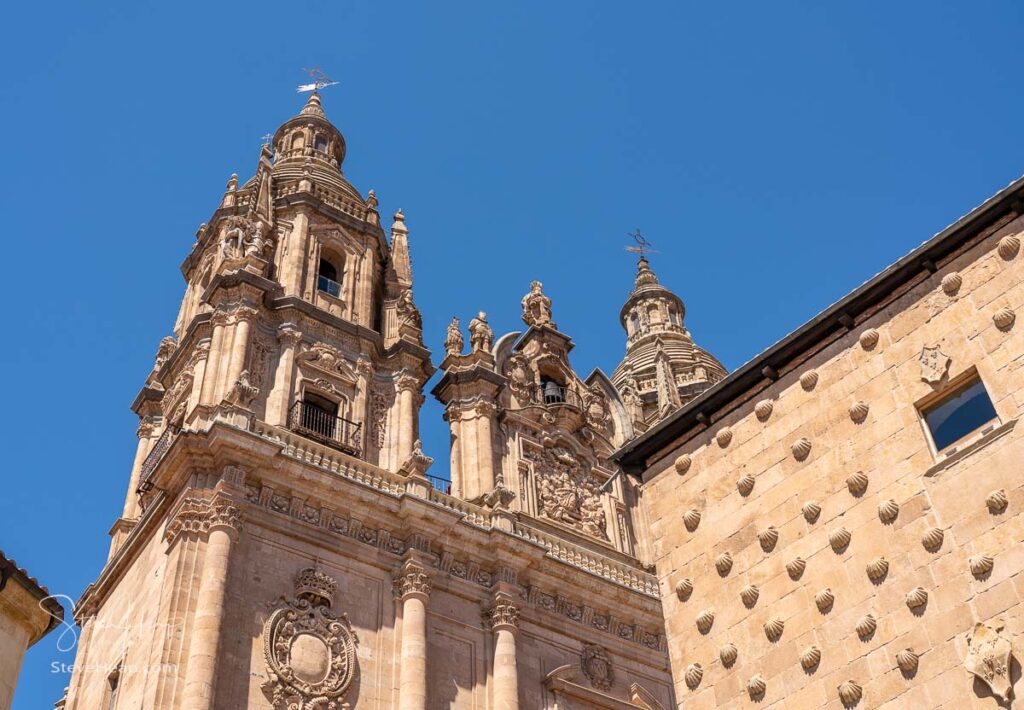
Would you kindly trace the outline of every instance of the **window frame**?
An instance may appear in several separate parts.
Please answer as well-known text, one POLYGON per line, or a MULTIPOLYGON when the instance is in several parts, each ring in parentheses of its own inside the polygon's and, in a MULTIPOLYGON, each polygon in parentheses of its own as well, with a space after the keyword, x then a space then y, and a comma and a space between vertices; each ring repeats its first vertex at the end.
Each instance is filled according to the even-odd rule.
POLYGON ((915 409, 933 457, 938 460, 957 454, 999 428, 1003 423, 990 389, 975 367, 973 367, 949 381, 946 386, 915 403, 915 409), (927 414, 945 402, 959 395, 976 384, 980 384, 988 398, 994 412, 994 416, 950 443, 941 449, 937 446, 932 428, 927 419, 927 414))

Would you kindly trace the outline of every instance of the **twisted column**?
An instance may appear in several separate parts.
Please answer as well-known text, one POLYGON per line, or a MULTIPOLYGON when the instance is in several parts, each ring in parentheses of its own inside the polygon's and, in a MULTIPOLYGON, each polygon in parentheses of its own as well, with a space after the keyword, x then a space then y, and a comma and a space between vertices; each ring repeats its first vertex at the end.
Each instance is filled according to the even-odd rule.
POLYGON ((426 607, 431 589, 429 577, 424 567, 414 557, 406 560, 395 579, 395 591, 402 603, 402 631, 400 653, 399 700, 398 707, 404 710, 425 710, 427 706, 427 662, 426 607))

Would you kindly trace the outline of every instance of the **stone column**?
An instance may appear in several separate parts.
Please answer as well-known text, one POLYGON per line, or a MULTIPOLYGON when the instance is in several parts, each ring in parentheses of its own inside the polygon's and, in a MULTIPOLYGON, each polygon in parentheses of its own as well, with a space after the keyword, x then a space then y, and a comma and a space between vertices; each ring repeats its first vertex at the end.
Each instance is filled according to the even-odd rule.
POLYGON ((427 658, 426 607, 431 589, 429 577, 423 565, 414 557, 410 557, 404 563, 395 579, 396 594, 402 603, 402 625, 399 667, 399 698, 398 707, 404 710, 425 710, 427 706, 427 658))
POLYGON ((188 413, 195 409, 201 402, 202 391, 211 347, 211 338, 202 339, 197 345, 194 355, 194 363, 192 368, 193 378, 192 389, 190 393, 189 400, 187 407, 186 418, 188 413))
POLYGON ((284 323, 278 329, 278 338, 281 344, 281 349, 277 367, 275 371, 273 388, 268 398, 266 417, 269 424, 286 427, 288 423, 289 409, 294 380, 295 359, 296 349, 302 338, 302 334, 294 323, 284 323))
POLYGON ((493 423, 497 409, 494 403, 481 400, 475 406, 475 411, 477 418, 477 443, 478 491, 473 495, 479 495, 491 492, 495 485, 493 438, 493 423))
POLYGON ((224 396, 228 394, 246 367, 251 322, 258 314, 257 310, 249 306, 241 306, 235 312, 235 323, 230 356, 230 364, 224 384, 224 396))
POLYGON ((393 463, 397 466, 401 466, 412 452, 414 442, 416 438, 416 425, 417 411, 415 405, 415 396, 420 385, 418 378, 410 374, 403 372, 396 381, 398 413, 397 431, 393 431, 393 436, 397 442, 396 458, 393 463))
POLYGON ((224 625, 227 585, 233 547, 241 527, 239 510, 228 498, 218 498, 207 504, 203 526, 208 530, 204 560, 191 634, 182 705, 182 710, 211 710, 214 702, 217 662, 224 625))
POLYGON ((302 290, 302 280, 306 256, 306 245, 309 223, 309 217, 304 208, 300 208, 294 218, 292 228, 285 237, 284 242, 285 255, 282 261, 280 281, 287 296, 301 296, 302 290))
POLYGON ((352 411, 345 415, 360 425, 358 441, 360 451, 364 458, 369 446, 369 434, 368 430, 371 418, 369 410, 370 392, 372 385, 373 367, 372 363, 361 356, 356 363, 357 379, 355 400, 352 406, 352 411))
POLYGON ((462 434, 461 411, 457 406, 449 404, 443 417, 449 422, 451 434, 450 472, 452 483, 452 496, 463 497, 464 486, 462 464, 463 455, 462 450, 462 434))
POLYGON ((210 319, 213 325, 210 350, 207 360, 200 397, 200 403, 207 406, 215 404, 219 401, 218 383, 220 378, 220 373, 225 365, 224 343, 225 333, 229 318, 226 312, 220 311, 215 311, 210 319))
POLYGON ((494 710, 518 710, 518 681, 516 647, 516 639, 519 611, 510 592, 505 590, 500 590, 495 593, 491 607, 485 611, 484 618, 495 635, 493 680, 494 684, 492 697, 494 710))

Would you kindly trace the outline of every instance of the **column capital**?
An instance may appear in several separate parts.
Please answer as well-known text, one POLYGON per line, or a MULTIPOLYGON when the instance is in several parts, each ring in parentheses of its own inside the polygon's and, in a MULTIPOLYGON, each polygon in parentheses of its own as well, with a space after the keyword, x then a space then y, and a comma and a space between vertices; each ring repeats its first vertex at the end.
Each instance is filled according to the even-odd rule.
POLYGON ((214 529, 225 529, 233 539, 237 537, 242 528, 242 514, 240 508, 230 499, 223 496, 207 499, 196 496, 187 497, 168 520, 164 535, 171 546, 182 534, 193 533, 199 535, 206 535, 214 529))
POLYGON ((285 346, 294 347, 301 341, 303 335, 295 323, 285 322, 278 327, 277 332, 277 336, 280 342, 285 346))
POLYGON ((493 631, 506 630, 514 632, 518 631, 519 608, 513 595, 500 590, 493 595, 491 604, 485 607, 483 611, 484 624, 493 631))
POLYGON ((396 389, 401 392, 407 390, 415 392, 419 390, 421 386, 420 378, 407 371, 404 370, 399 372, 395 380, 396 389))
POLYGON ((419 597, 425 601, 429 598, 432 588, 429 574, 424 566, 416 558, 410 558, 405 561, 394 577, 394 588, 396 596, 403 601, 408 598, 419 597))

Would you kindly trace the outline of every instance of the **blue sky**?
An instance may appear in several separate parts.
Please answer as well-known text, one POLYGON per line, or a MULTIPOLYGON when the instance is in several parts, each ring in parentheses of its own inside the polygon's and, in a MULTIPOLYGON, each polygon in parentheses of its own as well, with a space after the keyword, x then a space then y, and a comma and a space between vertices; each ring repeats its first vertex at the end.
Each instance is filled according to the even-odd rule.
MULTIPOLYGON (((76 598, 103 566, 110 526, 120 512, 135 445, 136 420, 128 407, 149 370, 159 339, 170 332, 183 288, 179 266, 231 174, 252 175, 262 136, 298 111, 301 67, 320 65, 342 84, 324 93, 325 110, 349 142, 344 172, 362 192, 375 187, 385 215, 402 206, 410 229, 418 301, 437 361, 448 319, 484 309, 498 333, 519 328, 519 301, 533 278, 544 280, 560 328, 575 338, 574 365, 584 375, 597 366, 610 373, 625 349, 617 313, 631 286, 635 260, 624 252, 627 232, 639 226, 660 252, 651 259, 659 278, 685 300, 694 337, 732 370, 1023 173, 1019 49, 1024 8, 1013 2, 552 3, 134 3, 17 3, 5 9, 0 131, 4 141, 2 183, 8 311, 0 358, 6 381, 0 428, 5 459, 0 515, 0 546, 54 591, 76 598)), ((49 707, 68 682, 50 663, 72 663, 53 634, 27 654, 15 709, 49 707)), ((434 473, 447 474, 447 433, 437 404, 429 397, 421 418, 426 450, 438 460, 434 473)))

